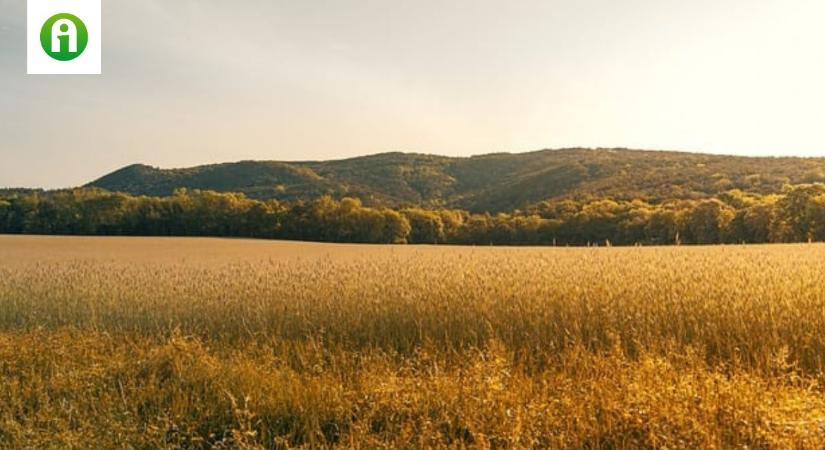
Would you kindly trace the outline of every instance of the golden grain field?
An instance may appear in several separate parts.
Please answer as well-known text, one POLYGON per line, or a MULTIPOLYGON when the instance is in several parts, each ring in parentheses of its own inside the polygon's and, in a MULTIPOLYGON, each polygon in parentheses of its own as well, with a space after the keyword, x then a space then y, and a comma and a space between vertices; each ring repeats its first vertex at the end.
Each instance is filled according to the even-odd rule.
POLYGON ((825 448, 825 245, 634 248, 534 248, 359 246, 211 239, 0 237, 0 448, 71 449, 485 448, 624 449, 647 448, 825 448))

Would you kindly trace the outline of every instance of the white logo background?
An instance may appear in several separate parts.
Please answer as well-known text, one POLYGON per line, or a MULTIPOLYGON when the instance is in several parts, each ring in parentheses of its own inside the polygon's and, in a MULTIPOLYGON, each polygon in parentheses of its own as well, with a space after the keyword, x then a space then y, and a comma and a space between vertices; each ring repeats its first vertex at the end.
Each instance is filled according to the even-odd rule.
POLYGON ((27 60, 28 74, 101 74, 101 0, 27 0, 27 60), (40 38, 41 28, 50 17, 60 13, 67 13, 75 15, 83 21, 88 31, 88 43, 84 52, 75 59, 68 61, 59 61, 51 58, 41 47, 40 38))

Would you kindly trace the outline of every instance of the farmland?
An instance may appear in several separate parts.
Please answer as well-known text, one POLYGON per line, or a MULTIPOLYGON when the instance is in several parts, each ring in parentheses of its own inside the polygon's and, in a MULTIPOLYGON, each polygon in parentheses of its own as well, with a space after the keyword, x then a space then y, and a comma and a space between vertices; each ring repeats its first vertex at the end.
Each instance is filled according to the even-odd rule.
POLYGON ((172 448, 259 449, 304 447, 379 448, 823 448, 825 441, 825 245, 587 248, 530 248, 338 245, 248 240, 0 236, 0 448, 172 448))

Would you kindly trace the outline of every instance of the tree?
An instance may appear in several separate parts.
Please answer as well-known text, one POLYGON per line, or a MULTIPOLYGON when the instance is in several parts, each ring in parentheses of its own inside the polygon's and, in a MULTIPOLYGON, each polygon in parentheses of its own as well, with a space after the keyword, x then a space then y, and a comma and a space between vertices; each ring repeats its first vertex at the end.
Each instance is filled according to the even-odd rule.
POLYGON ((788 187, 784 195, 776 204, 776 216, 771 229, 771 233, 774 240, 784 242, 800 242, 813 239, 816 225, 817 211, 820 207, 813 199, 825 193, 825 184, 807 184, 788 187))
POLYGON ((708 244, 724 242, 727 235, 728 226, 735 216, 734 210, 722 202, 716 199, 701 201, 688 213, 684 228, 684 237, 693 243, 702 244, 708 244))
POLYGON ((409 242, 413 244, 436 244, 445 241, 445 227, 441 216, 437 212, 424 210, 417 208, 408 208, 401 211, 404 216, 408 221, 411 228, 409 235, 409 242))

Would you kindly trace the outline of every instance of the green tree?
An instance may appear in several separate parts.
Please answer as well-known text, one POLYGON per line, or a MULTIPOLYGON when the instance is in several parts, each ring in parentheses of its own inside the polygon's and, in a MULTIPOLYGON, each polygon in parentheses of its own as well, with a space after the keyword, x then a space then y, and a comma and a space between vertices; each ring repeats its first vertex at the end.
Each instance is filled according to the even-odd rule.
POLYGON ((409 235, 409 242, 413 244, 437 244, 445 241, 445 226, 441 215, 433 211, 429 211, 417 208, 408 208, 401 211, 404 216, 408 221, 411 228, 409 235))
POLYGON ((711 244, 724 242, 727 235, 728 226, 734 218, 735 214, 734 210, 722 202, 716 199, 702 200, 693 207, 687 215, 684 227, 684 236, 690 242, 700 244, 711 244))

